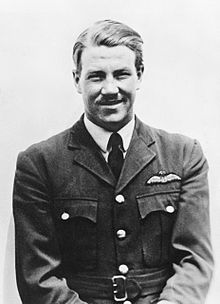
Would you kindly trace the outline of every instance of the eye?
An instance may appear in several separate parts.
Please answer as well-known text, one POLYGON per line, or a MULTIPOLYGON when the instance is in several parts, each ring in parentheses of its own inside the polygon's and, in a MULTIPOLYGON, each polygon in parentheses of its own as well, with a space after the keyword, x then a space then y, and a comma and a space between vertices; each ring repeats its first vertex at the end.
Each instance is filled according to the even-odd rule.
POLYGON ((100 81, 101 79, 101 77, 99 76, 91 76, 87 78, 90 80, 96 82, 96 81, 100 81))
POLYGON ((125 71, 121 71, 116 73, 115 74, 115 78, 119 80, 121 80, 129 78, 131 74, 129 72, 125 71))
POLYGON ((100 73, 96 74, 97 73, 93 74, 89 74, 87 78, 89 80, 95 82, 102 81, 104 79, 104 75, 100 73))

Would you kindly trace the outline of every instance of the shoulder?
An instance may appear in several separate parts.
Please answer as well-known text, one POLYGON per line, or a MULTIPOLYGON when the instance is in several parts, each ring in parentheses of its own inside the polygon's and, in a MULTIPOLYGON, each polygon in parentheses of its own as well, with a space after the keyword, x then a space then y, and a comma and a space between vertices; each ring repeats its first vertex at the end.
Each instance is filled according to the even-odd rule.
POLYGON ((154 142, 159 142, 166 145, 181 145, 179 146, 186 145, 193 145, 195 140, 185 135, 178 133, 172 133, 162 129, 153 127, 146 124, 141 121, 142 120, 137 119, 136 128, 137 128, 139 133, 144 136, 146 137, 150 137, 154 142))
POLYGON ((33 144, 26 149, 27 150, 22 151, 18 154, 17 161, 17 168, 23 168, 23 169, 32 167, 38 168, 38 170, 42 170, 55 169, 63 164, 64 161, 68 162, 71 158, 71 152, 69 146, 70 140, 72 143, 72 134, 74 130, 76 131, 82 127, 82 120, 78 120, 73 126, 61 132, 50 137, 49 138, 33 144))
POLYGON ((207 172, 208 168, 208 164, 200 144, 197 140, 181 134, 168 132, 167 131, 149 126, 141 122, 137 123, 137 127, 143 139, 147 138, 148 146, 155 154, 159 163, 163 165, 164 167, 168 167, 170 171, 179 172, 179 175, 185 178, 194 174, 199 174, 199 172, 207 172))
POLYGON ((145 124, 138 119, 137 120, 137 127, 139 130, 140 134, 146 138, 150 138, 151 146, 157 148, 155 149, 164 155, 170 156, 174 156, 177 160, 177 158, 181 159, 182 158, 184 159, 193 157, 196 155, 202 157, 203 155, 202 149, 200 144, 198 140, 182 134, 169 132, 162 129, 156 128, 145 124))
POLYGON ((52 154, 56 151, 62 149, 62 147, 68 144, 68 140, 71 128, 70 128, 50 137, 49 138, 33 144, 23 151, 22 150, 19 154, 20 157, 34 157, 39 154, 48 154, 52 153, 52 154))
POLYGON ((65 160, 69 162, 71 155, 70 144, 74 144, 72 133, 76 133, 75 140, 81 136, 81 130, 83 130, 84 126, 82 122, 82 118, 75 122, 73 126, 55 135, 54 135, 47 139, 34 144, 29 147, 25 150, 19 153, 18 157, 17 164, 23 164, 25 167, 25 163, 31 163, 36 165, 34 166, 48 167, 52 168, 57 166, 65 160))

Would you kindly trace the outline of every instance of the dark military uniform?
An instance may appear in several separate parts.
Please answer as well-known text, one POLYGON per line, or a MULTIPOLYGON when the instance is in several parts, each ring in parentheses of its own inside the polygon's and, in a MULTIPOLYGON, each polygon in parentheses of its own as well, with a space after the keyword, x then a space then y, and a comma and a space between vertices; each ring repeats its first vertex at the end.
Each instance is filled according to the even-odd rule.
POLYGON ((64 303, 79 304, 83 301, 90 303, 108 303, 128 301, 140 303, 156 303, 158 299, 165 299, 182 304, 196 304, 203 303, 211 277, 213 263, 210 243, 209 228, 208 196, 207 175, 208 166, 198 143, 181 135, 169 134, 163 131, 148 127, 137 119, 132 139, 127 153, 119 180, 117 182, 109 167, 97 146, 87 131, 81 118, 72 128, 41 143, 34 145, 19 155, 14 186, 14 213, 16 229, 16 265, 18 288, 24 304, 45 304, 64 303))

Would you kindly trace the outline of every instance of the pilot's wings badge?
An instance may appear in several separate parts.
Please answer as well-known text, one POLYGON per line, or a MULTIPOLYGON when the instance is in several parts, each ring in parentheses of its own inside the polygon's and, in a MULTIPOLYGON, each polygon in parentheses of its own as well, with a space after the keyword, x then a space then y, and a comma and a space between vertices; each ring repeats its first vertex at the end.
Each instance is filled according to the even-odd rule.
POLYGON ((165 171, 159 171, 159 173, 154 176, 153 176, 145 183, 150 184, 159 184, 166 183, 174 181, 179 181, 181 180, 180 176, 177 175, 173 173, 168 173, 165 171))

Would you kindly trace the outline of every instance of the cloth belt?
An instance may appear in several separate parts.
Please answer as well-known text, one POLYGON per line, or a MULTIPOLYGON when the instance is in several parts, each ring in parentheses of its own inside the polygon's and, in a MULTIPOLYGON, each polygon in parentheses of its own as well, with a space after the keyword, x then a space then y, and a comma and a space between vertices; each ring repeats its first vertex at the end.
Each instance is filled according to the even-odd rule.
POLYGON ((112 299, 118 302, 124 301, 127 299, 134 300, 142 296, 145 296, 156 293, 160 293, 165 285, 167 280, 171 276, 171 272, 170 268, 165 268, 161 269, 153 269, 141 274, 134 274, 138 272, 133 271, 129 271, 129 274, 126 276, 120 275, 116 275, 112 277, 92 276, 82 275, 72 276, 67 278, 67 282, 70 288, 79 293, 80 296, 92 298, 108 299, 112 299))

